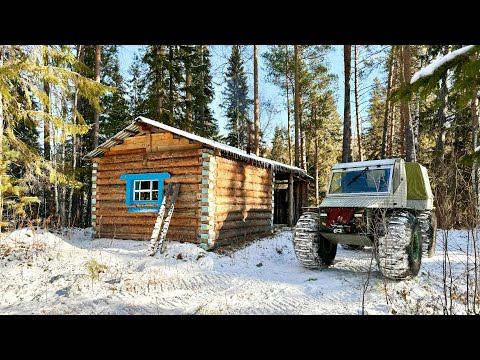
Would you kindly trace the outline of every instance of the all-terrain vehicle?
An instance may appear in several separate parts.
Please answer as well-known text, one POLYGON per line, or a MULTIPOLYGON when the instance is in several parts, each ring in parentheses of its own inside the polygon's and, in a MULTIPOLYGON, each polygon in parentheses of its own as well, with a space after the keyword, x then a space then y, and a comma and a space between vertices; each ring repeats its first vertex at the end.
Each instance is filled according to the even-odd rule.
POLYGON ((436 220, 433 210, 433 197, 426 168, 420 164, 406 162, 402 159, 386 159, 380 160, 337 164, 333 166, 327 193, 325 198, 318 208, 305 208, 294 229, 294 247, 297 258, 304 267, 314 269, 321 268, 331 265, 337 252, 337 243, 347 248, 362 248, 366 246, 373 246, 378 266, 383 275, 392 279, 401 279, 418 274, 421 265, 422 253, 430 257, 434 254, 436 242, 436 220))

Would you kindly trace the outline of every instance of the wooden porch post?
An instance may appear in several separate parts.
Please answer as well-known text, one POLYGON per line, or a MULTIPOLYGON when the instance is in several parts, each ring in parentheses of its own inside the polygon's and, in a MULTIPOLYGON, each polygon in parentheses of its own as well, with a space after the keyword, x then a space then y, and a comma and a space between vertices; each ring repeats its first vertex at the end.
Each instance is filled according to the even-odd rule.
POLYGON ((294 195, 293 182, 294 184, 293 176, 293 172, 290 172, 289 176, 288 191, 288 226, 290 227, 294 226, 293 221, 294 223, 294 210, 295 212, 294 205, 294 195))

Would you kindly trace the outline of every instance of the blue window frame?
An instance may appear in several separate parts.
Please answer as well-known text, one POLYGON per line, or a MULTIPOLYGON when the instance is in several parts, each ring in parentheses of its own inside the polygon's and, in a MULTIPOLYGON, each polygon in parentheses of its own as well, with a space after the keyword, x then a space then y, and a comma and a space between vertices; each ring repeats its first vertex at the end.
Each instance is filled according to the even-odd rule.
POLYGON ((163 191, 164 179, 170 178, 170 174, 166 172, 160 173, 125 174, 120 177, 121 180, 126 180, 126 198, 125 203, 129 207, 128 212, 153 212, 158 211, 162 201, 163 195, 163 191), (158 205, 153 207, 152 206, 142 207, 137 205, 158 205))

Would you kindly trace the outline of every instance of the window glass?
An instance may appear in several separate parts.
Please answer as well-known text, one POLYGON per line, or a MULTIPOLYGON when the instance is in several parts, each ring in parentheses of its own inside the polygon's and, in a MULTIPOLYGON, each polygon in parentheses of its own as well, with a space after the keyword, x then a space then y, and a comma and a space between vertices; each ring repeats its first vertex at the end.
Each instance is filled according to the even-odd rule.
POLYGON ((388 191, 391 168, 379 169, 370 169, 366 168, 361 170, 338 172, 333 173, 329 193, 331 194, 354 193, 365 193, 386 192, 388 191))

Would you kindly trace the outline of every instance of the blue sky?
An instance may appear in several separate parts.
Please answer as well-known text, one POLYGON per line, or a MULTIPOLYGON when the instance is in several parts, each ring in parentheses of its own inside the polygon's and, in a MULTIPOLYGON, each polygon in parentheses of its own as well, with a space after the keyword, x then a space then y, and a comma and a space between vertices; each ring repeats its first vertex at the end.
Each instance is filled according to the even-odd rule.
MULTIPOLYGON (((274 115, 266 131, 267 140, 270 141, 276 124, 280 124, 286 127, 287 119, 286 106, 284 96, 284 91, 273 85, 267 82, 265 67, 261 54, 268 50, 268 46, 259 46, 259 83, 260 105, 260 121, 266 119, 266 115, 262 113, 262 100, 268 100, 274 103, 278 113, 274 115)), ((222 92, 227 59, 230 53, 231 47, 226 45, 211 45, 212 63, 212 74, 215 90, 215 97, 211 107, 215 116, 218 120, 221 134, 226 134, 225 127, 226 119, 219 106, 222 102, 222 92)), ((337 75, 338 79, 337 94, 337 109, 342 119, 343 117, 344 82, 343 67, 343 45, 335 45, 333 50, 328 57, 331 72, 337 75)), ((132 60, 134 53, 138 51, 139 45, 122 45, 120 48, 120 65, 122 73, 127 80, 131 76, 127 73, 132 60)), ((249 59, 244 66, 247 73, 249 89, 253 99, 253 60, 249 59)), ((375 76, 384 77, 382 73, 375 71, 361 84, 362 88, 371 84, 375 76)), ((361 113, 362 120, 366 118, 366 106, 360 106, 364 109, 361 113)), ((353 96, 351 96, 352 115, 354 110, 353 96)), ((355 126, 352 127, 355 133, 355 126)))

